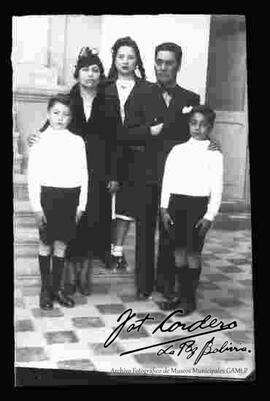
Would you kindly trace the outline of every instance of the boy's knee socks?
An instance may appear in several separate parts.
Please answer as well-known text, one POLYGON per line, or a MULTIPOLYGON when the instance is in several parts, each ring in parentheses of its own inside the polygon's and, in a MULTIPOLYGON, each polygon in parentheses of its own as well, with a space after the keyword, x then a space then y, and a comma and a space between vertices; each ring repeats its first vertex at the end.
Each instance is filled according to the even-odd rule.
POLYGON ((59 291, 61 286, 61 282, 64 266, 65 258, 56 256, 54 255, 52 258, 52 268, 53 288, 53 292, 55 293, 59 291))
POLYGON ((51 258, 49 254, 48 256, 39 255, 38 254, 40 272, 41 278, 41 291, 49 291, 50 289, 50 262, 51 258))

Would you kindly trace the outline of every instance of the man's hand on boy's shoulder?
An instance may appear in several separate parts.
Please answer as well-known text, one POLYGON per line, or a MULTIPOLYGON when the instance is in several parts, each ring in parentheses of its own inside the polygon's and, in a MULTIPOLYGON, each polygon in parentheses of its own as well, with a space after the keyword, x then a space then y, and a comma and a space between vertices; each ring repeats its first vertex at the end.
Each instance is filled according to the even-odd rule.
POLYGON ((222 154, 222 151, 220 143, 218 141, 211 139, 210 138, 210 143, 208 147, 208 150, 215 151, 220 151, 222 154))

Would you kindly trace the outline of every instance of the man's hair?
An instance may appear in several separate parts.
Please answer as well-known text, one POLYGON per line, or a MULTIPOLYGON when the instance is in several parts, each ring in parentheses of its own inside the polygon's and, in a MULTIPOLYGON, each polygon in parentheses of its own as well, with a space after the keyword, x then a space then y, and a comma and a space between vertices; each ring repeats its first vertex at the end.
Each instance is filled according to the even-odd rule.
POLYGON ((180 66, 182 59, 182 47, 172 42, 166 42, 159 45, 155 48, 155 58, 156 58, 159 51, 170 51, 174 53, 177 61, 178 66, 180 66))
POLYGON ((207 119, 212 128, 215 122, 216 114, 208 105, 199 105, 197 106, 193 106, 192 110, 190 112, 189 118, 190 120, 195 113, 200 113, 204 115, 207 119))

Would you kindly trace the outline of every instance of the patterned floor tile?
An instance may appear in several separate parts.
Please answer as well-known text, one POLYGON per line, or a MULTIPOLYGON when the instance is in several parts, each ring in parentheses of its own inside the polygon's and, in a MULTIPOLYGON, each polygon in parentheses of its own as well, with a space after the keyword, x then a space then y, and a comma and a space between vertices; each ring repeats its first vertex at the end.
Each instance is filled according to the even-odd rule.
POLYGON ((71 319, 75 328, 81 328, 79 329, 88 328, 94 327, 92 328, 98 328, 105 327, 104 321, 99 317, 87 316, 89 317, 86 316, 82 317, 74 317, 71 319))
POLYGON ((96 369, 93 363, 90 359, 75 359, 73 360, 68 360, 58 361, 57 364, 57 368, 60 369, 80 370, 92 371, 96 369))
POLYGON ((153 368, 162 367, 160 368, 177 366, 177 363, 168 355, 159 355, 158 357, 157 353, 151 352, 147 353, 135 355, 134 356, 134 357, 139 364, 145 367, 153 368))
MULTIPOLYGON (((167 316, 165 313, 159 312, 151 312, 149 318, 154 318, 150 320, 147 319, 144 324, 147 325, 154 325, 160 323, 165 320, 167 316)), ((146 315, 148 313, 137 313, 136 315, 136 319, 143 319, 146 315)), ((171 319, 168 320, 166 320, 166 322, 171 323, 174 321, 171 319)))
POLYGON ((16 332, 15 335, 15 341, 16 347, 20 348, 31 347, 37 347, 41 346, 42 347, 46 345, 46 341, 42 333, 35 331, 28 331, 24 332, 16 332))
POLYGON ((219 266, 218 269, 224 273, 241 273, 242 271, 242 269, 234 265, 230 265, 226 266, 219 266))
POLYGON ((63 317, 64 315, 63 311, 59 308, 54 308, 53 310, 47 311, 43 310, 39 308, 35 308, 31 310, 34 317, 35 318, 48 318, 46 317, 54 318, 63 317))
POLYGON ((15 331, 18 332, 34 331, 34 327, 33 322, 34 321, 26 319, 24 320, 17 320, 15 324, 15 331))
POLYGON ((48 357, 45 352, 44 348, 40 347, 25 347, 21 348, 16 348, 15 353, 15 360, 18 362, 23 362, 40 361, 48 359, 48 357))
POLYGON ((247 279, 243 280, 238 280, 238 281, 241 285, 249 287, 250 285, 250 288, 253 284, 253 283, 252 279, 247 279))
POLYGON ((216 303, 222 307, 238 307, 244 304, 236 298, 229 297, 227 298, 223 297, 225 298, 216 298, 212 300, 212 301, 216 303))
POLYGON ((48 344, 69 343, 74 343, 79 341, 77 336, 74 331, 57 331, 55 332, 48 332, 44 333, 44 335, 46 339, 48 344))
POLYGON ((223 309, 213 308, 208 308, 204 306, 200 306, 199 304, 198 309, 202 316, 212 315, 211 316, 219 319, 224 321, 224 322, 228 321, 233 320, 233 317, 229 311, 223 309))
POLYGON ((208 273, 210 274, 205 274, 205 275, 209 281, 213 282, 214 280, 214 282, 219 281, 217 282, 221 281, 220 282, 224 281, 228 281, 231 279, 225 275, 217 273, 216 274, 214 273, 208 273))
POLYGON ((211 290, 216 290, 221 289, 219 288, 221 287, 216 284, 209 281, 202 281, 202 279, 199 283, 198 289, 211 290))
POLYGON ((126 309, 123 304, 105 304, 103 305, 96 305, 96 307, 102 315, 103 314, 120 314, 126 310, 126 309))
POLYGON ((112 328, 110 327, 103 327, 99 328, 93 328, 85 329, 87 328, 81 329, 77 328, 76 330, 76 334, 80 342, 88 344, 90 342, 94 343, 95 342, 102 342, 104 343, 109 336, 110 336, 112 332, 112 328))
POLYGON ((125 351, 125 348, 120 344, 116 342, 111 343, 108 347, 104 347, 104 343, 89 343, 89 346, 94 354, 95 355, 100 355, 98 356, 105 355, 112 355, 116 354, 119 355, 120 353, 125 351))
POLYGON ((137 329, 127 332, 126 328, 122 330, 118 336, 119 340, 130 339, 138 339, 142 338, 149 337, 149 335, 147 331, 144 327, 140 327, 139 332, 137 329))
POLYGON ((87 297, 77 293, 75 293, 72 297, 75 303, 75 307, 79 306, 80 305, 85 305, 89 302, 88 301, 87 297))
POLYGON ((72 322, 72 320, 68 317, 64 316, 62 317, 54 318, 47 317, 43 317, 43 318, 39 320, 36 330, 41 332, 43 333, 51 331, 72 331, 74 328, 72 322))
POLYGON ((244 344, 251 341, 253 336, 252 336, 251 332, 249 335, 248 332, 245 330, 235 330, 228 333, 227 334, 230 340, 239 343, 243 343, 241 344, 246 345, 244 344))
POLYGON ((248 264, 248 259, 246 258, 236 258, 232 259, 229 259, 227 260, 233 264, 237 265, 248 264))

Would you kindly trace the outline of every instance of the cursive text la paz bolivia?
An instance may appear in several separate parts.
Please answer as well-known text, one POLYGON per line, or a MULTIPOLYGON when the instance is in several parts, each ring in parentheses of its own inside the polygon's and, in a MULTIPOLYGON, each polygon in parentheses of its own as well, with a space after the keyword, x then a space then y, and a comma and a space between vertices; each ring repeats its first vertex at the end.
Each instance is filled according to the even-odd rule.
MULTIPOLYGON (((214 345, 215 336, 212 336, 210 340, 206 341, 200 349, 196 344, 195 337, 210 335, 227 330, 231 330, 237 327, 237 323, 235 320, 225 324, 223 321, 213 317, 209 314, 203 318, 192 322, 184 323, 179 320, 173 322, 169 319, 178 315, 182 316, 183 310, 179 309, 172 312, 153 328, 152 334, 159 333, 170 333, 174 332, 181 333, 180 337, 160 343, 153 344, 143 347, 122 352, 120 356, 132 353, 137 353, 145 349, 154 348, 158 349, 157 354, 158 356, 166 354, 171 355, 185 355, 187 359, 194 357, 194 365, 198 364, 203 356, 217 353, 230 352, 252 352, 245 347, 236 347, 226 341, 220 346, 214 345)), ((104 343, 105 348, 109 347, 117 338, 124 329, 129 333, 133 331, 141 332, 139 331, 147 321, 155 320, 153 316, 148 312, 143 318, 136 319, 136 314, 130 307, 120 315, 117 320, 118 324, 113 330, 104 343)))

